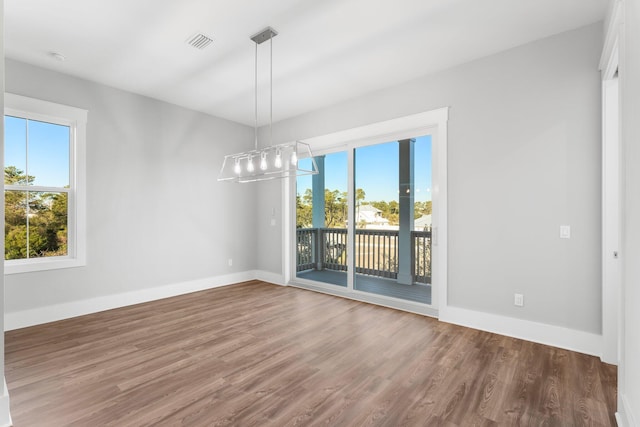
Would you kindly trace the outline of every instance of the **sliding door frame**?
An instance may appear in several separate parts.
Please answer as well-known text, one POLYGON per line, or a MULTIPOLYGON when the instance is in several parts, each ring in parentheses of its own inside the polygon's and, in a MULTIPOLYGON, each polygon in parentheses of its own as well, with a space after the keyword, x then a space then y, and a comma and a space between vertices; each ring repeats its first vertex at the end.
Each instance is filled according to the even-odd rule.
POLYGON ((621 6, 618 1, 613 8, 600 63, 602 83, 602 281, 602 334, 603 338, 601 359, 606 363, 617 365, 623 356, 620 346, 623 321, 622 322, 623 304, 621 273, 622 269, 621 248, 621 214, 622 210, 621 201, 622 180, 621 173, 622 157, 620 135, 621 124, 620 113, 620 80, 618 74, 620 63, 620 48, 621 6))
POLYGON ((447 133, 448 107, 440 109, 364 126, 304 140, 310 145, 314 155, 320 155, 346 151, 348 159, 348 222, 349 250, 347 259, 348 281, 346 289, 296 277, 296 245, 295 241, 296 217, 296 181, 293 177, 283 185, 283 199, 286 211, 284 224, 285 228, 283 247, 285 251, 283 259, 283 268, 286 284, 416 313, 437 317, 439 309, 447 306, 447 133), (417 137, 430 134, 432 141, 432 260, 432 304, 424 304, 365 292, 354 289, 355 258, 354 253, 354 202, 355 185, 354 174, 354 152, 356 148, 417 137))

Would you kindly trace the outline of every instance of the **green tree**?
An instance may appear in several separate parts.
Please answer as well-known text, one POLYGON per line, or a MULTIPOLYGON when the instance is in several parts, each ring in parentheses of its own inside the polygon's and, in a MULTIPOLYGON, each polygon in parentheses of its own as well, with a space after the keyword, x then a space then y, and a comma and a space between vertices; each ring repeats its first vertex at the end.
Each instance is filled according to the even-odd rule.
POLYGON ((415 202, 414 205, 414 214, 415 218, 419 218, 424 215, 428 215, 432 213, 432 202, 430 201, 426 201, 424 202, 415 202))
MULTIPOLYGON (((68 233, 67 218, 68 196, 66 192, 50 193, 14 190, 6 190, 5 195, 5 259, 21 259, 29 257, 42 257, 62 255, 67 255, 67 239, 68 233)), ((6 166, 5 171, 5 185, 31 185, 35 181, 35 176, 29 176, 14 166, 6 166)))
POLYGON ((5 226, 5 259, 21 259, 27 257, 27 240, 26 221, 24 225, 19 225, 11 227, 5 226))
MULTIPOLYGON (((324 226, 328 228, 346 228, 347 221, 348 203, 347 193, 336 190, 325 189, 325 222, 324 226)), ((308 228, 312 226, 313 194, 311 189, 306 189, 303 195, 298 194, 296 197, 296 224, 297 228, 308 228)), ((365 199, 365 193, 363 189, 356 189, 356 203, 359 204, 365 199)))
POLYGON ((364 199, 365 201, 366 195, 365 191, 361 188, 357 188, 356 191, 356 198, 355 196, 356 202, 356 206, 359 207, 362 201, 363 203, 364 199))
POLYGON ((346 225, 346 211, 347 199, 346 194, 337 190, 330 191, 332 190, 325 189, 325 226, 328 228, 344 228, 346 225))
POLYGON ((5 169, 5 177, 4 179, 5 185, 32 185, 35 179, 35 176, 28 176, 21 170, 14 166, 6 166, 5 169))
POLYGON ((390 225, 399 225, 399 205, 398 201, 394 200, 393 200, 389 202, 389 213, 387 217, 388 220, 390 225))
POLYGON ((22 191, 5 191, 5 234, 7 234, 9 228, 15 227, 21 225, 26 225, 26 215, 27 193, 22 191))
POLYGON ((312 208, 310 204, 306 203, 302 197, 298 194, 296 197, 296 228, 308 228, 312 226, 312 208))

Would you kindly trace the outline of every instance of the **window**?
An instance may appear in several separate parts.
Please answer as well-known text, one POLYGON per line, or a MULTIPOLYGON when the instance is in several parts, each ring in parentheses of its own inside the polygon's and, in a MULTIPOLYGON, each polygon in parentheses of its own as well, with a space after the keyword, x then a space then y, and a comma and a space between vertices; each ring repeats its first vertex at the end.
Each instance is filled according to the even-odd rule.
POLYGON ((84 177, 85 169, 84 160, 87 111, 76 108, 5 93, 4 150, 5 244, 5 274, 80 266, 85 264, 85 245, 84 226, 85 222, 84 177))

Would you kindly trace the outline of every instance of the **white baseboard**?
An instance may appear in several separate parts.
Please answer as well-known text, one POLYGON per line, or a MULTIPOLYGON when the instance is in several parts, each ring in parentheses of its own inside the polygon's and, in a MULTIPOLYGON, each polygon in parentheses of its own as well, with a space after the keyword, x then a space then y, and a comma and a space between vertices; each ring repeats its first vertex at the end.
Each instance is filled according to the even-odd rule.
POLYGON ((107 310, 165 298, 223 286, 255 279, 256 275, 254 271, 248 271, 232 274, 212 277, 129 292, 41 307, 15 312, 6 312, 4 321, 5 331, 37 325, 107 310))
POLYGON ((439 320, 450 323, 534 342, 574 351, 600 357, 602 350, 602 336, 597 334, 525 320, 470 310, 456 307, 448 306, 439 310, 439 320))
POLYGON ((636 421, 637 419, 634 415, 627 398, 624 394, 620 396, 620 401, 623 407, 622 408, 618 408, 618 412, 615 414, 618 427, 638 427, 639 425, 636 421))
POLYGON ((260 270, 254 270, 254 279, 259 280, 266 282, 283 286, 286 286, 286 283, 284 283, 284 279, 282 275, 276 273, 260 270))
MULTIPOLYGON (((252 270, 232 274, 201 279, 135 291, 25 310, 5 313, 5 330, 11 330, 65 319, 131 305, 170 297, 256 279, 279 285, 285 285, 282 275, 262 270, 252 270)), ((439 310, 438 317, 442 321, 513 337, 554 346, 597 356, 601 354, 602 336, 581 331, 529 321, 448 306, 439 310)))
POLYGON ((3 393, 0 397, 0 426, 4 427, 13 426, 12 421, 10 413, 9 396, 8 390, 6 382, 6 378, 5 380, 3 376, 4 387, 3 388, 3 393))

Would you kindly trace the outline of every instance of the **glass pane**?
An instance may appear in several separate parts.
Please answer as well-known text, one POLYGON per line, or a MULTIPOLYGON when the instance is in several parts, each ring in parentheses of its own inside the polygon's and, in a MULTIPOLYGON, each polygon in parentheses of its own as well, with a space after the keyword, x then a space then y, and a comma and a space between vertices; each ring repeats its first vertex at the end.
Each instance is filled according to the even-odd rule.
POLYGON ((34 178, 33 185, 56 187, 67 187, 69 184, 69 158, 70 128, 66 126, 32 120, 28 120, 28 174, 34 178))
POLYGON ((67 242, 68 234, 67 213, 68 197, 67 193, 59 193, 29 192, 29 212, 28 216, 29 232, 29 258, 41 257, 62 256, 67 255, 67 242))
POLYGON ((25 173, 26 169, 26 135, 27 123, 26 119, 18 118, 10 116, 5 116, 5 148, 4 152, 5 156, 5 184, 26 184, 26 177, 25 173))
MULTIPOLYGON (((297 277, 347 287, 347 181, 348 177, 346 152, 339 152, 315 157, 320 174, 312 176, 302 176, 297 178, 296 213, 296 242, 297 246, 296 267, 297 277)), ((311 159, 301 159, 299 163, 301 168, 310 168, 311 159)))
POLYGON ((355 150, 355 216, 356 220, 355 241, 355 257, 356 269, 353 287, 357 290, 424 303, 431 303, 430 272, 431 218, 431 138, 427 136, 419 138, 362 147, 355 150))
POLYGON ((5 259, 22 259, 27 257, 27 216, 26 212, 27 192, 5 190, 5 259))

